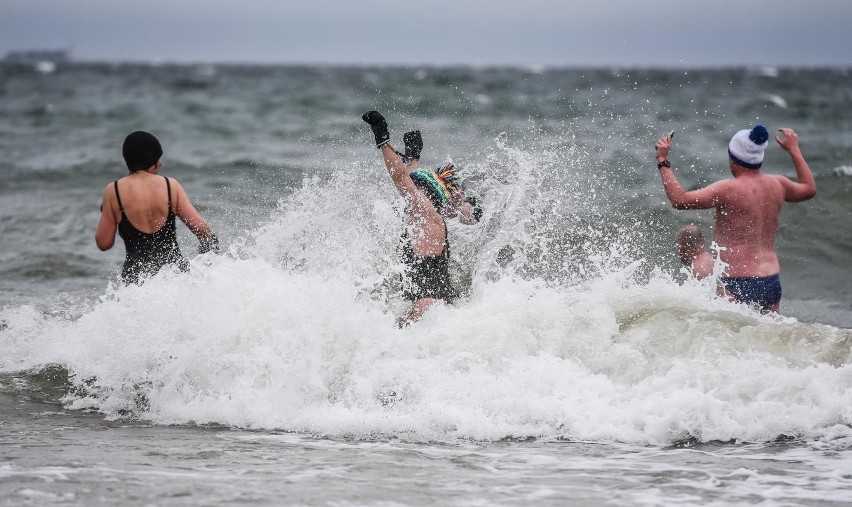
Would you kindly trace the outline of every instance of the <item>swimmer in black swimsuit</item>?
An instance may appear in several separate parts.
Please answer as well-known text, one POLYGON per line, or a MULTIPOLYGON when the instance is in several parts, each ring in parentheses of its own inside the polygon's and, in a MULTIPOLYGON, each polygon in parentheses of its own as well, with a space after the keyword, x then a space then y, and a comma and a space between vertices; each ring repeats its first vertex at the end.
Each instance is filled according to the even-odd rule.
MULTIPOLYGON (((404 281, 408 286, 404 296, 412 301, 427 297, 439 299, 449 303, 458 298, 458 293, 451 283, 449 271, 449 241, 444 221, 445 247, 440 255, 431 257, 418 257, 413 254, 407 230, 403 235, 401 244, 402 260, 408 268, 404 281)), ((435 170, 434 174, 449 187, 453 189, 449 201, 445 203, 438 199, 431 199, 434 206, 444 218, 458 217, 460 222, 467 225, 478 223, 483 212, 474 196, 464 196, 464 191, 459 184, 454 164, 450 163, 435 170)), ((423 144, 421 132, 417 130, 404 133, 405 153, 396 152, 401 156, 412 179, 417 186, 424 189, 430 197, 439 195, 429 190, 431 176, 420 171, 420 160, 423 144)))
MULTIPOLYGON (((405 296, 413 302, 408 321, 417 321, 427 309, 438 301, 452 302, 458 296, 451 284, 449 272, 449 246, 444 215, 457 212, 458 206, 452 203, 460 201, 462 194, 455 168, 450 164, 436 172, 419 168, 419 155, 423 145, 418 131, 405 133, 406 154, 398 153, 390 144, 387 123, 383 116, 374 110, 364 114, 362 119, 369 124, 375 137, 376 145, 382 152, 387 170, 399 192, 406 199, 406 211, 410 228, 403 236, 402 258, 407 266, 405 296)), ((473 207, 468 201, 469 214, 474 215, 473 207)))
MULTIPOLYGON (((451 162, 442 167, 438 167, 434 172, 442 179, 453 185, 455 189, 448 204, 441 214, 448 218, 458 218, 460 222, 466 225, 474 225, 481 219, 483 211, 476 197, 467 194, 463 187, 458 184, 457 170, 451 162)), ((404 134, 405 153, 395 152, 402 158, 403 162, 410 173, 420 168, 420 157, 423 147, 422 135, 418 129, 404 134)))
POLYGON ((441 300, 450 304, 458 298, 458 293, 452 285, 449 270, 449 242, 447 237, 445 224, 444 243, 444 249, 436 256, 419 256, 414 253, 411 240, 407 231, 403 234, 401 244, 401 258, 406 267, 406 271, 403 281, 405 289, 403 297, 413 302, 423 299, 432 299, 441 300))
POLYGON ((158 229, 152 233, 145 233, 136 228, 128 219, 123 206, 118 187, 118 181, 113 182, 116 198, 121 214, 121 220, 118 225, 118 234, 124 240, 126 251, 126 256, 121 275, 123 280, 127 283, 139 283, 141 277, 154 276, 165 264, 176 264, 181 271, 188 271, 188 261, 182 256, 177 242, 175 222, 175 217, 171 200, 171 186, 168 178, 163 177, 166 183, 166 192, 165 197, 168 202, 168 214, 164 224, 158 229))
POLYGON ((162 149, 157 139, 149 133, 138 131, 126 137, 123 147, 123 155, 131 174, 106 186, 104 192, 101 216, 95 239, 99 248, 104 251, 114 246, 116 230, 125 243, 126 256, 121 275, 125 283, 140 283, 144 278, 154 275, 166 264, 175 264, 182 272, 188 269, 188 262, 181 254, 176 237, 175 216, 179 217, 200 240, 199 252, 218 251, 218 239, 192 205, 182 186, 175 179, 157 175, 161 163, 162 149))

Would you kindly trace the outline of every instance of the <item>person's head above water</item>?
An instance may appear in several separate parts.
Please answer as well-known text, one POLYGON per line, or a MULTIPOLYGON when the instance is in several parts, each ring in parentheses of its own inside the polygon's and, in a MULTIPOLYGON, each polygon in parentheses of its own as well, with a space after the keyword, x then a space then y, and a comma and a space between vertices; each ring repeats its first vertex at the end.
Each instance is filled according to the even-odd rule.
POLYGON ((767 129, 762 125, 757 125, 750 130, 747 129, 738 131, 732 138, 728 147, 728 151, 730 160, 738 165, 750 169, 760 169, 764 159, 764 154, 769 136, 767 129))
POLYGON ((163 152, 161 145, 155 136, 147 132, 141 131, 135 131, 127 136, 123 144, 122 153, 128 168, 131 173, 148 169, 156 164, 162 156, 163 152))
POLYGON ((459 192, 459 180, 456 168, 450 163, 443 167, 439 167, 435 172, 427 169, 418 169, 408 173, 414 184, 425 191, 437 211, 441 212, 450 201, 455 193, 459 192))

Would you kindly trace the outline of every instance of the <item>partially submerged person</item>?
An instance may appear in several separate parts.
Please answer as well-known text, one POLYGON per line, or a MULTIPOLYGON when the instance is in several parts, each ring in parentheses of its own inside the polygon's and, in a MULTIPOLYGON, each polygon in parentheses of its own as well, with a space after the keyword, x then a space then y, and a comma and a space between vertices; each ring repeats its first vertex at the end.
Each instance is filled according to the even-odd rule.
POLYGON ((199 252, 218 251, 218 239, 205 221, 192 205, 184 189, 176 179, 158 175, 161 164, 162 148, 156 137, 147 132, 137 131, 125 137, 122 152, 130 174, 107 185, 104 191, 100 218, 95 237, 98 248, 104 252, 114 246, 116 230, 124 241, 126 253, 121 275, 125 283, 139 283, 146 277, 154 275, 165 265, 173 264, 183 271, 188 269, 189 263, 181 254, 176 237, 175 216, 179 217, 196 236, 200 243, 199 252))
POLYGON ((397 190, 405 200, 407 220, 409 227, 403 237, 402 257, 406 267, 406 299, 413 301, 408 317, 408 321, 415 321, 422 317, 426 310, 439 301, 451 303, 459 296, 452 285, 449 270, 449 246, 445 217, 458 212, 459 205, 466 204, 467 210, 461 208, 462 218, 467 214, 473 221, 475 211, 472 205, 464 200, 455 168, 450 164, 437 172, 420 168, 419 162, 422 139, 418 131, 405 133, 406 154, 398 153, 391 144, 387 123, 384 117, 378 111, 368 111, 361 118, 369 124, 374 135, 376 146, 381 152, 388 172, 397 190))
MULTIPOLYGON (((458 179, 456 167, 451 162, 435 169, 435 173, 444 181, 455 186, 456 190, 452 194, 450 202, 443 213, 445 217, 452 218, 457 217, 462 224, 471 225, 478 223, 481 218, 483 211, 476 197, 467 195, 464 189, 457 184, 458 179)), ((418 130, 406 132, 403 137, 406 153, 396 152, 402 159, 410 173, 421 168, 420 157, 423 148, 422 133, 418 130)))
POLYGON ((656 157, 666 195, 675 209, 714 209, 713 239, 720 248, 720 258, 727 266, 725 275, 720 281, 726 294, 740 302, 759 306, 762 312, 778 312, 781 298, 780 266, 775 249, 775 239, 780 211, 784 202, 801 202, 815 196, 816 188, 814 178, 799 148, 797 134, 790 128, 779 129, 783 136, 774 138, 782 148, 789 153, 796 171, 797 182, 784 176, 764 174, 760 171, 769 134, 765 127, 758 125, 752 129, 737 131, 728 145, 729 165, 733 178, 722 180, 698 190, 686 191, 677 179, 668 159, 671 143, 671 134, 666 134, 656 142, 656 157))
POLYGON ((691 224, 682 227, 678 232, 676 236, 676 240, 677 250, 682 264, 690 269, 693 275, 699 280, 711 275, 713 271, 714 264, 714 260, 705 246, 705 241, 702 233, 699 227, 691 224))

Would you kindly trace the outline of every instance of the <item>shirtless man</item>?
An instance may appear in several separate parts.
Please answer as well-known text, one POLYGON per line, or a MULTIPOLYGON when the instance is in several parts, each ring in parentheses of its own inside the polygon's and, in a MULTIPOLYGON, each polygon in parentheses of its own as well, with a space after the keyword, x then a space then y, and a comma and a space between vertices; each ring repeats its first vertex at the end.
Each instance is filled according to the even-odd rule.
POLYGON ((780 211, 784 202, 801 202, 815 196, 816 188, 814 178, 799 148, 797 134, 790 128, 779 129, 783 136, 774 138, 782 148, 789 153, 796 171, 797 181, 778 175, 765 174, 760 172, 769 135, 764 126, 758 125, 750 130, 741 130, 733 136, 728 146, 729 164, 733 178, 716 182, 702 189, 686 191, 676 177, 668 159, 672 136, 666 134, 656 142, 656 157, 666 195, 675 209, 714 209, 714 241, 721 247, 720 258, 728 266, 725 275, 720 281, 725 293, 739 302, 758 305, 763 312, 778 312, 781 298, 780 266, 775 250, 775 237, 780 211))
POLYGON ((457 175, 451 164, 436 172, 419 168, 419 154, 423 144, 418 131, 405 134, 406 155, 396 152, 391 144, 387 123, 384 117, 377 111, 369 111, 361 117, 369 124, 374 135, 376 146, 381 152, 388 172, 397 190, 406 202, 406 212, 409 228, 403 238, 403 261, 407 265, 406 282, 408 287, 405 297, 413 302, 407 321, 415 321, 421 318, 427 309, 439 301, 452 302, 458 297, 450 281, 449 268, 449 245, 444 214, 450 214, 462 195, 457 175), (404 157, 410 161, 407 165, 404 157))

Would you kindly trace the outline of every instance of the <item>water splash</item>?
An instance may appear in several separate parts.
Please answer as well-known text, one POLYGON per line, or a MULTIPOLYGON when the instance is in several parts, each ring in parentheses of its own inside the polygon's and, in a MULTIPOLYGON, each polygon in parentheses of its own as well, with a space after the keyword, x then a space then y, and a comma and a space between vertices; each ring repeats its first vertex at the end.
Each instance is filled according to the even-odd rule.
POLYGON ((521 149, 500 136, 495 153, 483 163, 464 167, 487 206, 483 222, 475 227, 450 226, 457 271, 469 279, 468 297, 453 306, 438 306, 416 324, 401 330, 395 322, 406 306, 393 285, 400 268, 396 253, 402 221, 398 200, 378 161, 351 164, 326 179, 312 178, 280 204, 265 225, 248 233, 223 255, 196 257, 189 275, 166 270, 141 286, 111 287, 93 307, 74 317, 45 315, 26 305, 2 309, 0 383, 56 367, 66 370, 69 387, 61 399, 69 408, 98 410, 110 418, 139 418, 159 424, 211 423, 360 438, 390 437, 418 441, 489 440, 527 438, 615 441, 669 445, 686 439, 768 441, 782 434, 812 439, 848 438, 852 414, 852 331, 760 314, 716 296, 714 283, 689 279, 682 283, 637 252, 629 235, 583 217, 594 216, 597 204, 582 173, 583 155, 570 145, 557 152, 532 145, 521 149))

